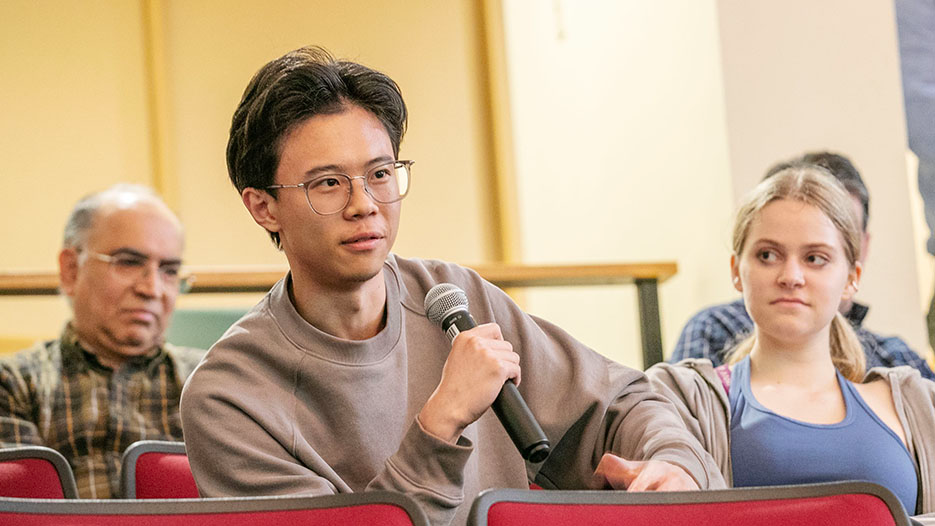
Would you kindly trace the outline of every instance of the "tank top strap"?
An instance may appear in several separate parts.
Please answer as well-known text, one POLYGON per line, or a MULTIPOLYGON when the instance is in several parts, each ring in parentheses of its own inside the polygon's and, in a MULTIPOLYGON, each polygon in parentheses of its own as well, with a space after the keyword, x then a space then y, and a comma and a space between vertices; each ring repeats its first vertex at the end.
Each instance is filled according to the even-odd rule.
POLYGON ((854 411, 859 413, 862 419, 873 422, 905 448, 905 445, 897 433, 885 423, 867 403, 860 393, 855 384, 847 379, 838 371, 838 380, 840 385, 848 407, 848 411, 854 411))
POLYGON ((732 420, 736 417, 743 411, 744 401, 744 392, 749 391, 750 371, 750 357, 748 356, 730 368, 730 377, 727 391, 732 420))

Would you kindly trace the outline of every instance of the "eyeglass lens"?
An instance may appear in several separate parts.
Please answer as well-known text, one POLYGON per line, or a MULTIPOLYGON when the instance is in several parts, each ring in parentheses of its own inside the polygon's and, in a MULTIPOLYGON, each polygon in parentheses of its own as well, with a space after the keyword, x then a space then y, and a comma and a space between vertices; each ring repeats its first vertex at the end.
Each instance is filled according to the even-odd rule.
MULTIPOLYGON (((321 214, 330 214, 339 212, 345 208, 350 200, 352 190, 352 178, 344 174, 326 174, 305 183, 306 194, 310 206, 317 212, 321 214)), ((410 176, 408 164, 396 162, 376 167, 367 174, 365 180, 365 187, 369 195, 376 201, 382 203, 392 203, 398 201, 404 197, 408 191, 410 176)))
MULTIPOLYGON (((112 256, 110 262, 112 267, 117 274, 128 279, 138 279, 147 273, 149 264, 149 258, 125 254, 120 254, 112 256)), ((173 262, 171 263, 161 263, 158 267, 158 273, 162 281, 168 285, 174 285, 179 283, 181 279, 181 264, 173 262)))

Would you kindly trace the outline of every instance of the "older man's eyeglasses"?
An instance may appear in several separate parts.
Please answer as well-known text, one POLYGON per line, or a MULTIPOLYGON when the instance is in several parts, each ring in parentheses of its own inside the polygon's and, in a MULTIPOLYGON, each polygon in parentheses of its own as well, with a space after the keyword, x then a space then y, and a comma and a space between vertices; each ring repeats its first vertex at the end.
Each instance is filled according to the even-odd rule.
POLYGON ((114 254, 104 254, 85 249, 81 253, 102 262, 107 263, 112 273, 119 278, 129 282, 134 282, 146 276, 152 271, 153 262, 161 282, 167 287, 176 288, 183 293, 189 291, 192 280, 191 276, 183 275, 182 261, 178 260, 156 260, 148 255, 132 251, 118 252, 114 254))
POLYGON ((362 179, 364 189, 373 200, 379 203, 388 204, 402 200, 408 193, 411 181, 411 167, 415 162, 411 160, 398 160, 375 167, 365 175, 353 177, 342 173, 323 174, 302 183, 296 184, 268 185, 265 189, 304 188, 309 208, 321 215, 331 215, 343 211, 349 204, 353 190, 352 185, 353 179, 362 179))

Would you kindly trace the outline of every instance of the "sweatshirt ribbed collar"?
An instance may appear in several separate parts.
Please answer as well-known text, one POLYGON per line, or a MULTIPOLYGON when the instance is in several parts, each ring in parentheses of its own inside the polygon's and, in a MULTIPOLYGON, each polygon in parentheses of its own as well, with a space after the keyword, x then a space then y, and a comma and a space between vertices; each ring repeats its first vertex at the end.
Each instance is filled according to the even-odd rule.
POLYGON ((366 340, 348 340, 336 337, 322 331, 307 322, 297 311, 288 294, 288 285, 292 278, 290 272, 272 288, 269 294, 269 308, 284 335, 301 350, 322 359, 346 365, 369 365, 385 359, 395 348, 401 337, 402 313, 400 298, 400 282, 391 257, 383 265, 383 272, 386 288, 386 323, 383 329, 375 336, 366 340))

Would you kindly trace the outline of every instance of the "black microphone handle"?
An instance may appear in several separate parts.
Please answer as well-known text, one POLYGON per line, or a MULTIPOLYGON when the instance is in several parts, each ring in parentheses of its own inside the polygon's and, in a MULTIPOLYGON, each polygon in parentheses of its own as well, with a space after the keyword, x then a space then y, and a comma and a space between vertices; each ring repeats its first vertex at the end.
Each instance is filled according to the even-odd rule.
POLYGON ((512 379, 506 381, 491 407, 505 428, 508 434, 525 459, 535 464, 544 461, 550 453, 550 443, 516 386, 512 379))
MULTIPOLYGON (((550 443, 513 381, 509 379, 504 384, 491 407, 524 459, 534 463, 543 462, 550 453, 550 443)), ((467 310, 458 310, 446 317, 442 322, 442 328, 452 341, 461 332, 473 328, 477 325, 467 310)))

